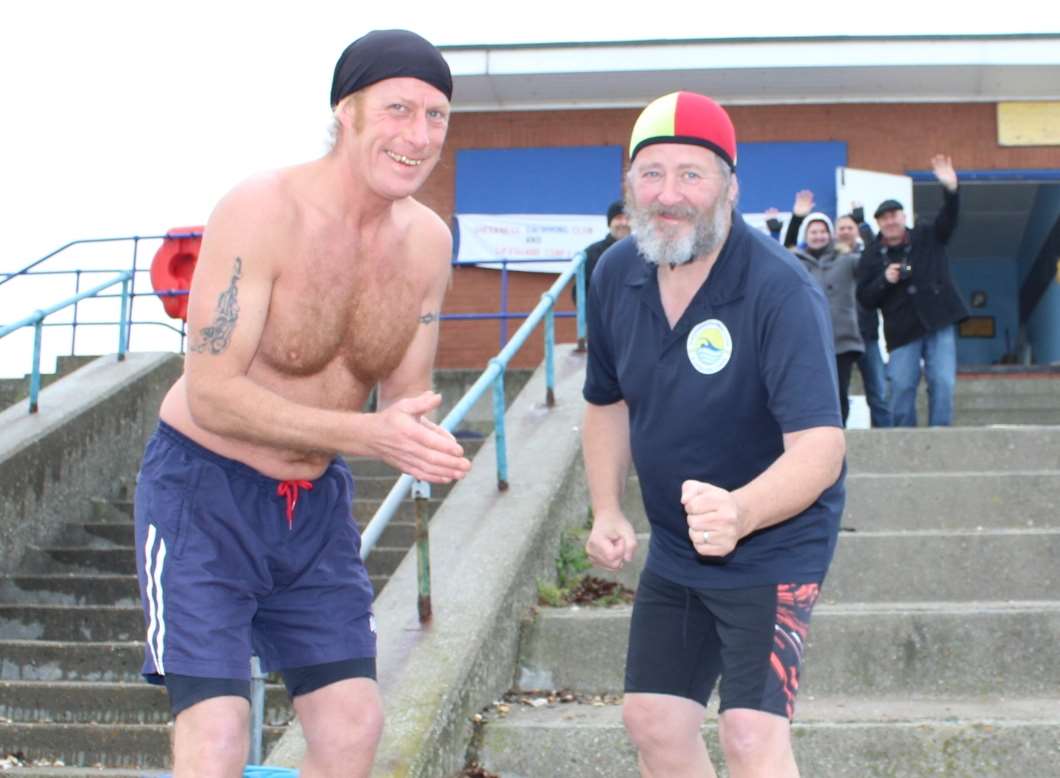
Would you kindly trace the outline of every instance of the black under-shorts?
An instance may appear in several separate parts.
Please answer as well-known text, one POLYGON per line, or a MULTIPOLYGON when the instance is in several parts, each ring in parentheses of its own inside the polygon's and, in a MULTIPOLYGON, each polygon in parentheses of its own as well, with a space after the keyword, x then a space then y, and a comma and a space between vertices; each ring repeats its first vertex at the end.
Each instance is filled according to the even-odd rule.
MULTIPOLYGON (((376 657, 366 657, 280 670, 290 698, 310 693, 333 683, 350 678, 376 678, 376 657)), ((238 696, 251 701, 250 681, 243 679, 209 678, 167 673, 163 678, 169 697, 173 716, 199 702, 212 698, 224 696, 238 696)))
POLYGON ((646 569, 641 575, 633 608, 625 680, 625 692, 665 694, 688 698, 705 706, 719 677, 720 710, 743 708, 768 712, 791 719, 799 684, 799 674, 812 610, 819 593, 819 583, 789 583, 737 589, 695 589, 676 584, 646 569))

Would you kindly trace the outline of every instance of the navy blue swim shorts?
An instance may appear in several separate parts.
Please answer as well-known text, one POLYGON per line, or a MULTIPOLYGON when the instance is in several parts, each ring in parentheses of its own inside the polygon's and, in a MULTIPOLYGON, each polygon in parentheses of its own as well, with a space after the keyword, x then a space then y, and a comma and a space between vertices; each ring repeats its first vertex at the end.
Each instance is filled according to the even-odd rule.
POLYGON ((251 654, 259 656, 264 671, 290 670, 374 658, 376 650, 371 584, 360 555, 360 536, 352 516, 353 480, 346 463, 337 457, 315 481, 276 481, 245 465, 209 451, 163 422, 147 445, 137 483, 135 517, 138 573, 147 631, 143 675, 153 683, 163 683, 165 674, 213 679, 249 680, 251 654))

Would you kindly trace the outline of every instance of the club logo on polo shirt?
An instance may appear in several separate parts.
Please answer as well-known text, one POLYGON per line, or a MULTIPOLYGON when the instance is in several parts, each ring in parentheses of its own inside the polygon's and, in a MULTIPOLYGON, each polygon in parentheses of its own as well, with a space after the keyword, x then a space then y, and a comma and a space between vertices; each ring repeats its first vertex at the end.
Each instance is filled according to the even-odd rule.
POLYGON ((687 336, 686 349, 690 362, 699 373, 706 375, 718 373, 729 363, 733 348, 731 335, 724 323, 716 319, 710 319, 697 324, 687 336))

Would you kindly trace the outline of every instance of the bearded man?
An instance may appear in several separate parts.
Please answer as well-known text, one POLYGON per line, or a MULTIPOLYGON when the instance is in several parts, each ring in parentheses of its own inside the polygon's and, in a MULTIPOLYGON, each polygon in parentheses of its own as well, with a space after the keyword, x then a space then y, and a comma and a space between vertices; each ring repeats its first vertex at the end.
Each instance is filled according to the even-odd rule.
POLYGON ((727 113, 709 97, 681 91, 658 99, 646 107, 633 128, 625 204, 634 233, 605 252, 595 273, 589 301, 590 331, 583 446, 595 520, 586 548, 595 565, 614 570, 633 559, 637 537, 620 504, 630 465, 635 465, 653 533, 633 609, 625 682, 624 721, 639 752, 640 772, 647 778, 703 778, 715 776, 701 733, 708 697, 720 677, 720 739, 730 777, 791 778, 799 774, 791 748, 790 724, 810 615, 834 551, 844 499, 844 445, 828 306, 820 290, 789 252, 746 224, 735 208, 738 192, 735 131, 727 113))

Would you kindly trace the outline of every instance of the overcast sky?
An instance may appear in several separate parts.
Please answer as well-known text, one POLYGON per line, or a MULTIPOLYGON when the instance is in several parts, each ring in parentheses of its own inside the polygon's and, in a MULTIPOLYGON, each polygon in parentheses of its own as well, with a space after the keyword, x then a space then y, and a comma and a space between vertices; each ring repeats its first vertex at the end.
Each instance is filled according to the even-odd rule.
MULTIPOLYGON (((0 80, 4 118, 0 132, 0 217, 3 230, 0 270, 11 271, 76 238, 159 233, 175 226, 202 224, 215 201, 237 181, 254 172, 311 158, 323 153, 329 114, 328 93, 334 60, 348 42, 373 28, 400 27, 416 30, 439 45, 647 39, 885 34, 956 34, 1060 31, 1060 14, 1055 3, 1005 2, 1005 14, 947 13, 938 4, 898 0, 882 5, 820 1, 802 8, 791 2, 749 4, 670 0, 651 16, 645 3, 581 3, 561 0, 503 3, 481 0, 378 2, 199 0, 168 2, 104 0, 38 0, 6 3, 0 21, 0 80)), ((14 282, 0 288, 0 324, 13 321, 69 292, 40 300, 27 290, 13 295, 14 282)), ((20 356, 22 345, 0 341, 0 376, 28 371, 28 359, 20 356)), ((130 253, 125 249, 104 259, 73 256, 65 266, 108 261, 127 267, 130 253)))

